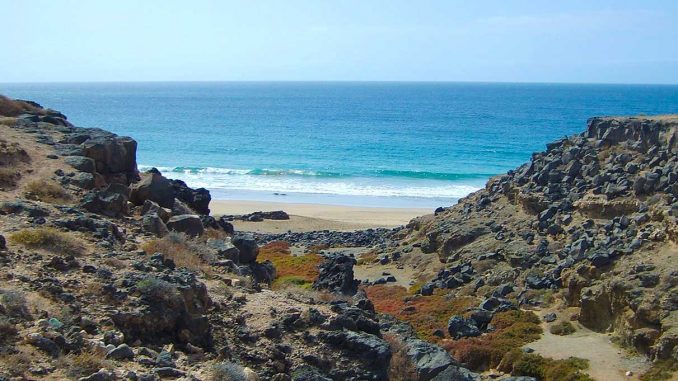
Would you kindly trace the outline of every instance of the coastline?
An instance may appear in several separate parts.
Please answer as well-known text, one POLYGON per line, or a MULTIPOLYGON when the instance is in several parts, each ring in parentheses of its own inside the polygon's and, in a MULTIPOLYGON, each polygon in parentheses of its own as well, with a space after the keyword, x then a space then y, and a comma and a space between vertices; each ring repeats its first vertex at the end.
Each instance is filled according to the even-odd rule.
POLYGON ((261 222, 233 221, 236 230, 274 233, 291 231, 300 232, 319 230, 327 230, 348 231, 372 228, 391 228, 407 224, 411 219, 423 215, 433 213, 433 209, 421 208, 399 208, 343 206, 335 205, 253 201, 237 200, 212 200, 210 204, 211 214, 215 216, 222 215, 237 215, 251 213, 257 211, 269 211, 282 210, 290 215, 290 220, 265 220, 261 222))

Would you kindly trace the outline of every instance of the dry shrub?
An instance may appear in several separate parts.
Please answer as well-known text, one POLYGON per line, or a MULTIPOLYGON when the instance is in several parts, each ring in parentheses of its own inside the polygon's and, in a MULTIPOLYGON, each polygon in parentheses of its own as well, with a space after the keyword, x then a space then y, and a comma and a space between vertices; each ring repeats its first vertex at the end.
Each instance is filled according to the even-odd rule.
POLYGON ((279 241, 274 241, 260 248, 258 259, 260 261, 270 260, 276 269, 276 278, 271 286, 274 288, 282 288, 286 286, 296 286, 304 288, 310 288, 312 284, 317 278, 319 274, 318 266, 322 263, 323 259, 320 255, 313 253, 297 256, 291 254, 290 247, 287 242, 279 241))
POLYGON ((478 304, 478 300, 473 297, 448 298, 442 290, 436 290, 432 296, 411 295, 403 286, 376 285, 364 288, 369 298, 373 303, 377 312, 393 315, 400 320, 410 323, 420 337, 431 342, 437 342, 441 339, 433 335, 434 331, 439 329, 445 332, 447 327, 447 322, 450 316, 463 313, 470 307, 478 304))
POLYGON ((28 199, 51 203, 64 203, 70 201, 71 197, 70 196, 63 187, 54 181, 43 179, 34 180, 27 183, 24 188, 24 194, 28 199))
POLYGON ((163 238, 149 240, 142 245, 142 248, 147 255, 152 255, 158 252, 163 254, 167 258, 172 259, 177 266, 186 268, 195 271, 201 271, 209 274, 211 270, 208 263, 214 260, 212 252, 202 243, 182 233, 171 232, 163 238))
POLYGON ((36 113, 40 114, 44 113, 44 110, 39 108, 34 104, 25 101, 17 100, 13 100, 5 96, 0 95, 0 115, 9 117, 13 117, 18 116, 25 113, 36 113))
POLYGON ((20 351, 16 353, 0 356, 0 362, 5 364, 4 368, 7 372, 9 376, 13 377, 17 377, 23 380, 23 376, 28 372, 30 366, 34 363, 35 359, 30 356, 24 352, 20 351))
POLYGON ((210 374, 209 380, 214 381, 247 381, 248 378, 243 367, 239 365, 232 362, 227 361, 223 361, 212 366, 210 374))
POLYGON ((11 291, 0 290, 0 304, 5 314, 10 317, 21 318, 30 318, 30 314, 27 301, 23 293, 16 291, 11 291))
POLYGON ((7 166, 15 164, 21 162, 27 162, 31 160, 27 152, 17 143, 12 143, 5 141, 7 140, 0 139, 0 166, 7 166))
POLYGON ((104 264, 113 268, 118 269, 123 269, 127 267, 127 264, 123 261, 117 258, 107 258, 103 260, 104 264))
POLYGON ((85 350, 78 353, 65 356, 60 359, 61 365, 65 369, 68 376, 76 379, 82 377, 88 376, 98 371, 102 368, 113 369, 113 362, 106 359, 103 353, 93 350, 85 350))
POLYGON ((0 316, 0 345, 4 345, 12 343, 16 340, 18 334, 18 330, 16 328, 15 324, 13 323, 7 318, 3 316, 0 316))
POLYGON ((16 123, 17 119, 18 118, 10 117, 0 117, 0 125, 8 126, 12 126, 16 123))
POLYGON ((501 363, 505 356, 513 350, 539 338, 542 332, 538 316, 528 311, 514 310, 496 313, 491 322, 496 331, 477 337, 470 337, 457 340, 446 340, 442 346, 451 353, 454 358, 465 364, 471 369, 480 370, 496 367, 501 363))
POLYGON ((12 187, 16 185, 21 176, 19 172, 14 169, 10 168, 0 168, 0 186, 8 186, 12 187))
POLYGON ((357 265, 363 265, 370 264, 375 262, 378 256, 377 252, 375 251, 371 251, 364 253, 360 254, 360 255, 357 260, 357 265))
POLYGON ((29 248, 38 249, 43 249, 56 254, 72 255, 77 256, 81 255, 85 249, 83 245, 74 237, 69 233, 62 232, 50 227, 40 227, 42 228, 25 229, 11 234, 9 237, 10 243, 19 244, 29 248))
POLYGON ((388 373, 388 379, 394 381, 416 381, 418 378, 415 367, 407 353, 407 348, 401 340, 397 336, 389 334, 385 334, 383 338, 389 344, 392 354, 389 364, 388 373))

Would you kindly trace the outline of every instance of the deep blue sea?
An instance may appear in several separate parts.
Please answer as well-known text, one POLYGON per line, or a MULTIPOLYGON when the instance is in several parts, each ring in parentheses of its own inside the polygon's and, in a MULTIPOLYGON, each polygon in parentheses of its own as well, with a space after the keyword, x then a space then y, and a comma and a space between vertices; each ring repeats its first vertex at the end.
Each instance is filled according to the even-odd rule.
POLYGON ((585 130, 587 117, 601 115, 678 113, 678 86, 461 83, 353 83, 236 82, 232 83, 101 83, 79 84, 0 84, 0 93, 16 98, 29 99, 65 113, 77 126, 104 128, 119 134, 132 136, 139 142, 138 159, 141 170, 155 165, 169 177, 184 179, 190 186, 210 188, 214 198, 319 203, 366 206, 432 207, 452 204, 459 198, 481 187, 490 176, 505 172, 529 160, 532 152, 542 150, 549 141, 585 130))

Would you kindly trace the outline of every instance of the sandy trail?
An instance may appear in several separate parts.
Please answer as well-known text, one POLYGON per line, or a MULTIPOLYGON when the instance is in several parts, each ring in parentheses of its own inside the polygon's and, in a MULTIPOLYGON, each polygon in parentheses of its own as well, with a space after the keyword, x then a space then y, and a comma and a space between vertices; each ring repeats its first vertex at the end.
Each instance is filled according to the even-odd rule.
POLYGON ((543 323, 544 334, 538 341, 527 344, 526 347, 532 348, 537 353, 545 357, 550 357, 556 359, 565 359, 571 357, 577 357, 589 360, 589 368, 586 372, 597 381, 618 380, 639 380, 639 375, 648 369, 650 364, 644 357, 628 353, 610 341, 609 337, 605 334, 594 332, 575 323, 578 329, 575 333, 565 336, 554 335, 549 332, 547 324, 543 323), (632 371, 633 375, 629 378, 624 374, 628 371, 632 371))

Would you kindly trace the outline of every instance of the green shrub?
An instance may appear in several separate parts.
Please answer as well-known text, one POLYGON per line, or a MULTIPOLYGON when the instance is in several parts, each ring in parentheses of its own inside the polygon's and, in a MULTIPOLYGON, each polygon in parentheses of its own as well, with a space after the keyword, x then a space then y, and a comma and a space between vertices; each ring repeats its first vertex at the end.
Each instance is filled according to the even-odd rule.
POLYGON ((562 321, 551 325, 549 329, 550 333, 557 335, 561 335, 562 336, 571 334, 577 331, 576 330, 576 329, 572 323, 568 321, 562 321))

